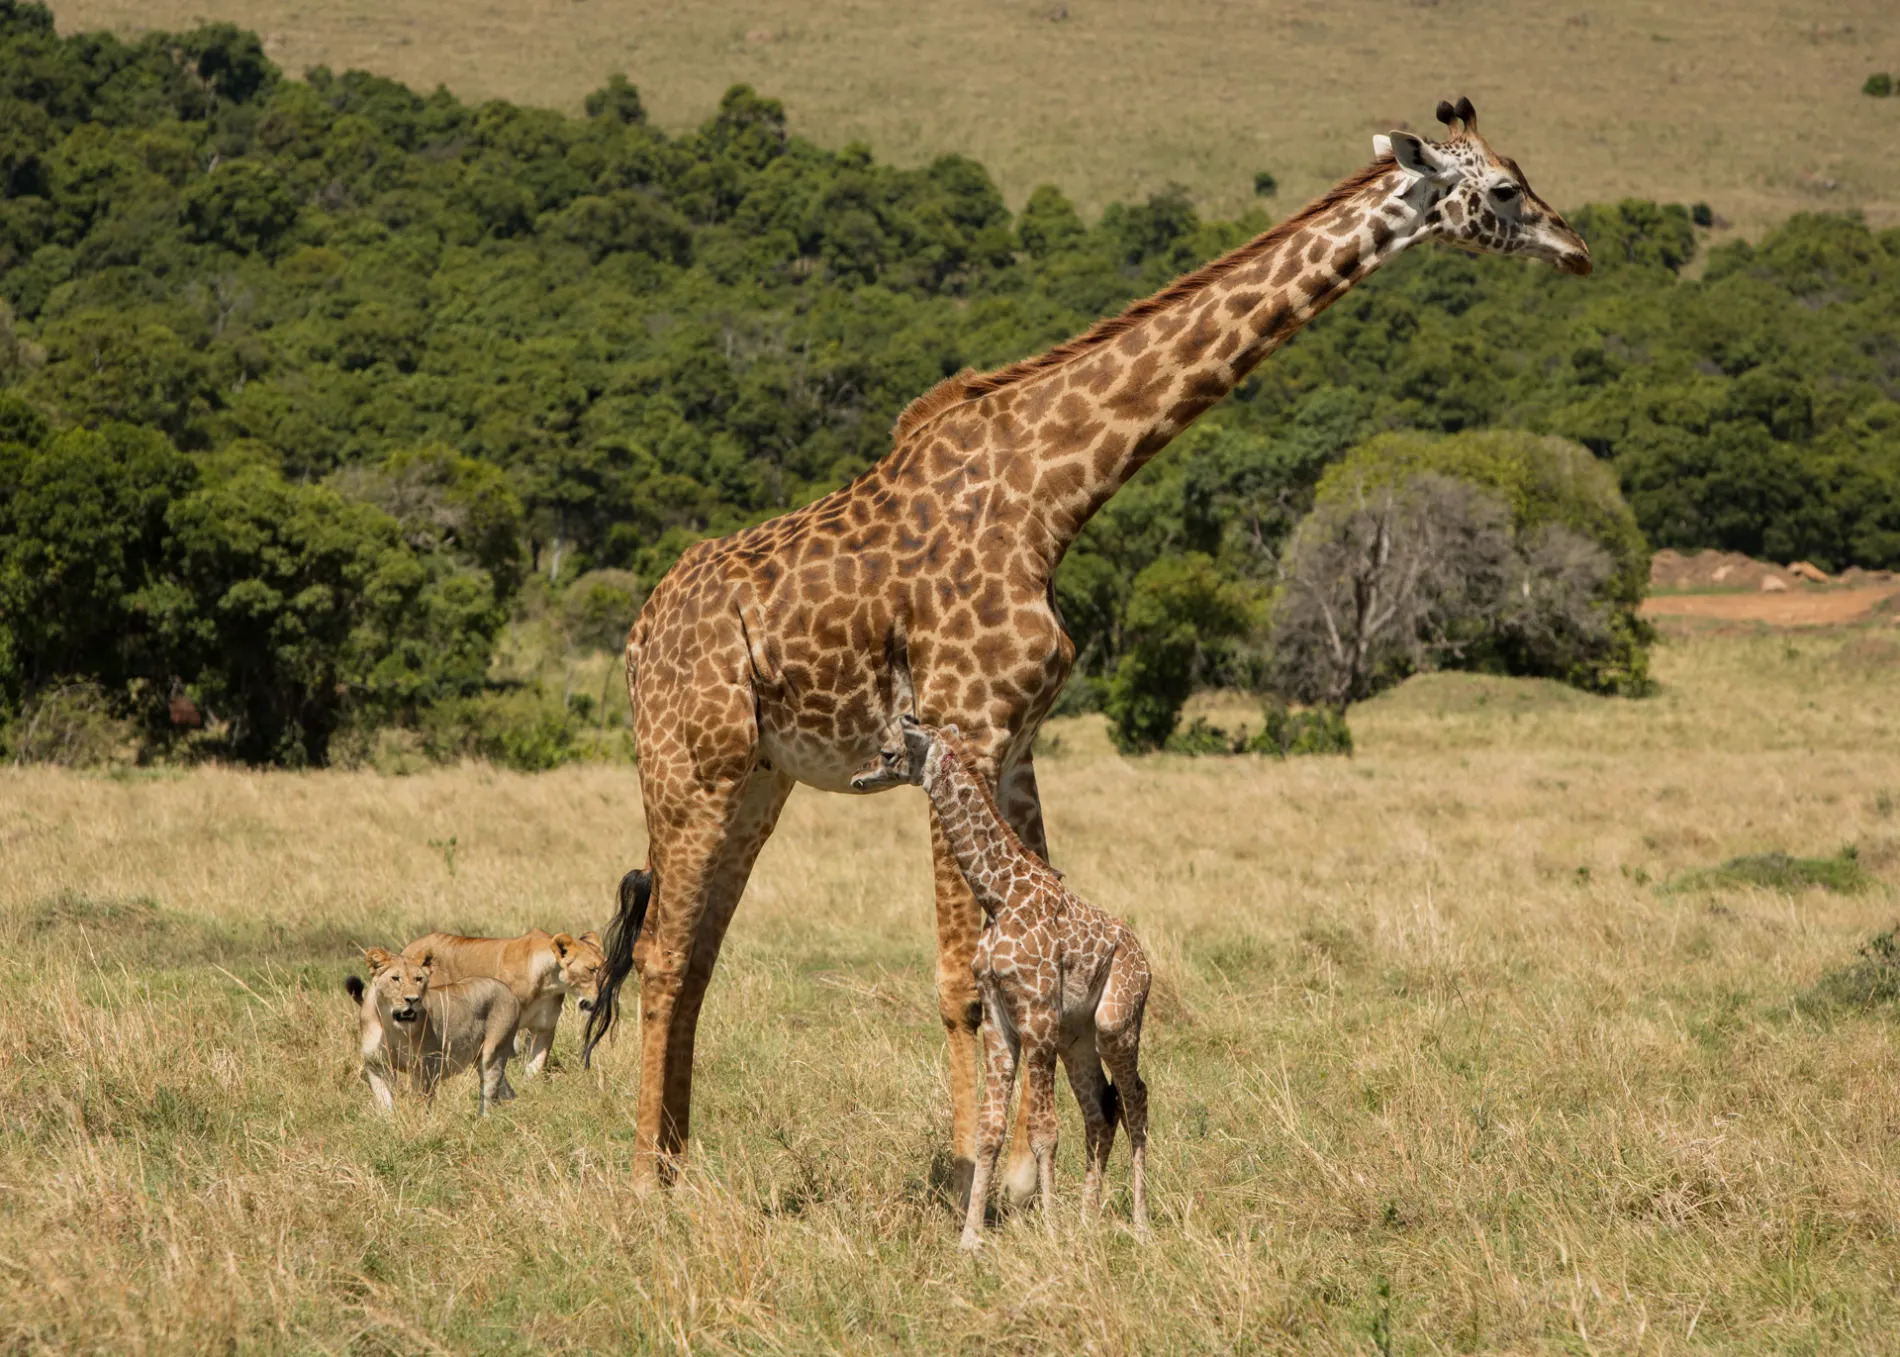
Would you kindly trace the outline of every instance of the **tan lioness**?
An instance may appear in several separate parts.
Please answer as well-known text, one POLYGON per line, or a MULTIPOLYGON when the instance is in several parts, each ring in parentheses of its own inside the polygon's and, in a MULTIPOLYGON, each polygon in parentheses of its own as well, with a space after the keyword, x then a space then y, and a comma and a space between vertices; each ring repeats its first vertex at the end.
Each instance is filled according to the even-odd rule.
POLYGON ((520 1007, 505 984, 481 977, 436 983, 429 956, 399 956, 377 947, 363 953, 371 974, 368 984, 354 974, 345 980, 345 991, 359 1006, 364 1076, 382 1113, 393 1113, 394 1102, 387 1075, 406 1075, 412 1088, 430 1098, 441 1079, 478 1063, 481 1073, 481 1114, 495 1102, 515 1097, 504 1073, 512 1054, 520 1007))
POLYGON ((535 929, 515 939, 489 938, 432 933, 409 943, 402 955, 412 958, 430 957, 439 981, 479 976, 495 979, 507 986, 521 1009, 517 1052, 526 1056, 524 1071, 529 1078, 541 1073, 551 1049, 566 995, 572 992, 582 1013, 593 1011, 606 961, 597 934, 588 931, 577 937, 535 929))

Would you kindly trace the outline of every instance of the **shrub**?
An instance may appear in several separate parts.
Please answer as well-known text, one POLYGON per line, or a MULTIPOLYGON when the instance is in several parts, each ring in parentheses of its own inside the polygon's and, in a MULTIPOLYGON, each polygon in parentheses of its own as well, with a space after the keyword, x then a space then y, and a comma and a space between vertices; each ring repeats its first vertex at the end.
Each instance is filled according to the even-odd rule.
POLYGON ((19 764, 43 763, 66 767, 96 767, 112 761, 137 741, 134 724, 118 717, 106 692, 97 683, 77 682, 46 688, 28 700, 16 719, 0 730, 0 754, 19 764))
POLYGON ((1210 650, 1247 632, 1255 616, 1255 599, 1249 587, 1222 574, 1208 556, 1192 552, 1155 561, 1136 577, 1125 620, 1129 641, 1110 679, 1104 703, 1116 746, 1125 753, 1145 752, 1163 746, 1176 729, 1182 707, 1193 690, 1200 667, 1210 650))
POLYGON ((1862 94, 1880 99, 1893 94, 1895 85, 1894 79, 1889 73, 1870 73, 1862 87, 1862 94))
POLYGON ((501 692, 486 692, 441 703, 430 709, 423 721, 424 748, 432 757, 445 761, 463 757, 483 759, 519 771, 545 771, 570 760, 576 753, 577 725, 563 706, 536 686, 501 692))
POLYGON ((1262 729, 1247 742, 1247 752, 1285 757, 1307 755, 1352 754, 1353 742, 1343 711, 1325 708, 1293 710, 1282 703, 1270 702, 1263 708, 1265 720, 1262 729))
POLYGON ((562 590, 555 609, 556 622, 563 639, 571 646, 610 651, 621 651, 646 595, 637 576, 631 571, 605 569, 588 572, 574 579, 562 590))
POLYGON ((1703 228, 1711 228, 1714 223, 1714 213, 1710 205, 1705 202, 1698 202, 1691 207, 1691 219, 1694 225, 1703 228))

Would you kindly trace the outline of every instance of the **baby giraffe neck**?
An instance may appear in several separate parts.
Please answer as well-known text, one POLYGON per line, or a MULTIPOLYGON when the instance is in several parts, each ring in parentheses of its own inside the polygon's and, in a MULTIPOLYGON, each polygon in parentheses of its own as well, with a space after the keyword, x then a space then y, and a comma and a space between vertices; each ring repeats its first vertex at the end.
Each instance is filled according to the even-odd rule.
POLYGON ((1018 879, 1026 850, 1003 816, 986 782, 959 760, 942 769, 926 788, 954 857, 980 906, 991 919, 1011 908, 1011 883, 1018 879))

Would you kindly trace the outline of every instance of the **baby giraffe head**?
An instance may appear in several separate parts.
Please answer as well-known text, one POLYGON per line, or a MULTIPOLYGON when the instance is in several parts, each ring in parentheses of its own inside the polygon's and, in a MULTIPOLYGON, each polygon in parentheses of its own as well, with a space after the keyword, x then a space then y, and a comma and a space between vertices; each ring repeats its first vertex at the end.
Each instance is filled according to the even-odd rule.
POLYGON ((1468 98, 1438 104, 1437 116, 1451 131, 1445 142, 1432 142, 1404 130, 1374 137, 1375 154, 1389 155, 1411 179, 1401 196, 1422 218, 1418 234, 1469 251, 1536 258, 1568 274, 1588 275, 1593 267, 1587 245, 1557 211, 1535 194, 1515 160, 1496 153, 1478 133, 1476 111, 1468 98))
POLYGON ((873 791, 905 783, 930 788, 946 768, 956 766, 962 742, 959 729, 954 724, 936 728, 925 725, 909 714, 901 716, 902 747, 880 751, 870 765, 852 777, 851 784, 856 791, 873 791))

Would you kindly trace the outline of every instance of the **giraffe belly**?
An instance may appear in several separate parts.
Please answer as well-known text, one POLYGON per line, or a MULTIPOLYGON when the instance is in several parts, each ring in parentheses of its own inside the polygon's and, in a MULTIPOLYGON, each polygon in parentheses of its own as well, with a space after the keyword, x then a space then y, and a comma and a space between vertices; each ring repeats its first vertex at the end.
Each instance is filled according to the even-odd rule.
POLYGON ((884 703, 852 703, 847 710, 835 710, 826 702, 801 704, 806 710, 798 710, 785 703, 760 702, 760 756, 801 783, 826 791, 853 792, 849 778, 869 765, 887 745, 894 747, 900 712, 883 710, 884 703))

